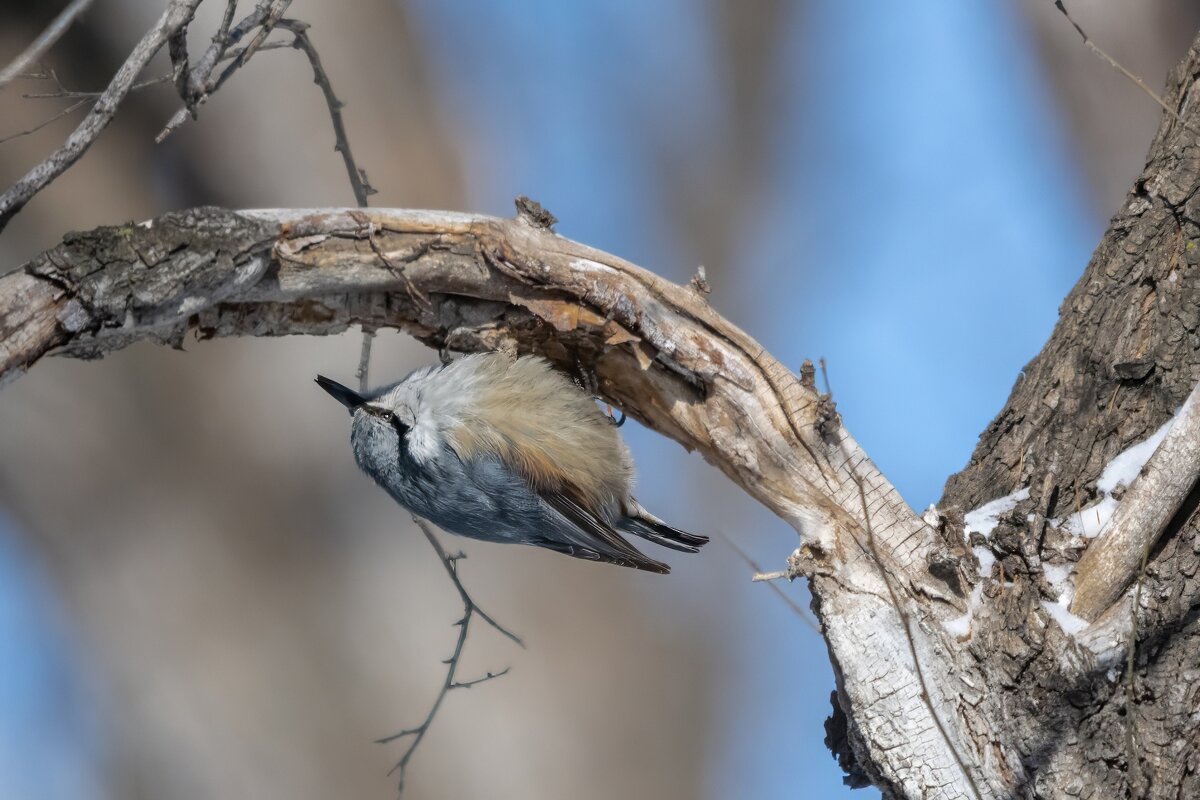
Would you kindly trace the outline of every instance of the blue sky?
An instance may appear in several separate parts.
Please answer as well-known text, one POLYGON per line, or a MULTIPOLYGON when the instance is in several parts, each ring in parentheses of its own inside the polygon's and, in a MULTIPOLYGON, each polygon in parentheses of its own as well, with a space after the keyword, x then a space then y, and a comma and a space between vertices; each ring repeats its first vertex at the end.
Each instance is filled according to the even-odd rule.
MULTIPOLYGON (((853 433, 914 507, 937 500, 946 477, 964 465, 979 433, 1001 406, 1021 366, 1037 352, 1054 324, 1057 306, 1082 269, 1102 227, 1085 215, 1080 183, 1024 31, 1009 3, 810 1, 798 5, 769 47, 772 67, 767 94, 774 108, 760 190, 742 203, 739 279, 762 313, 737 321, 789 366, 824 355, 829 361, 835 398, 853 433)), ((658 2, 417 0, 411 3, 437 91, 448 97, 472 210, 509 215, 513 196, 527 193, 557 213, 563 234, 627 257, 677 280, 694 270, 694 251, 679 236, 657 176, 663 154, 698 171, 729 136, 717 35, 702 4, 680 0, 658 2)), ((833 680, 823 642, 803 628, 776 599, 748 584, 736 600, 748 616, 741 643, 731 658, 737 678, 722 712, 730 717, 727 740, 712 750, 711 797, 851 797, 820 738, 833 680)), ((84 693, 68 626, 32 555, 19 547, 10 524, 0 517, 0 793, 9 797, 19 781, 64 774, 61 784, 38 783, 40 797, 77 797, 86 783, 86 766, 63 770, 62 765, 94 759, 84 693)), ((630 433, 652 493, 671 494, 670 477, 655 474, 657 437, 635 430, 630 433)), ((752 522, 785 541, 783 525, 762 511, 752 522)), ((789 589, 808 604, 799 583, 789 589)))

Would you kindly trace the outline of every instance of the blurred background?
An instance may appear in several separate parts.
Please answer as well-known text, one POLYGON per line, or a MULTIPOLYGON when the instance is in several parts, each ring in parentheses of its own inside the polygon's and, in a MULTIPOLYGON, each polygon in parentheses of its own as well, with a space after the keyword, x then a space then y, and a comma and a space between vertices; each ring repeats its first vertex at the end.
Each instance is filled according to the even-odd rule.
MULTIPOLYGON (((350 139, 384 206, 445 208, 509 215, 513 196, 528 193, 560 217, 559 231, 683 282, 705 264, 715 306, 790 366, 823 355, 846 424, 915 508, 935 501, 1052 327, 1060 303, 1139 170, 1160 113, 1151 100, 1088 51, 1050 0, 947 2, 507 0, 367 0, 338 4, 296 0, 287 15, 306 21, 345 109, 350 139)), ((0 798, 393 797, 396 747, 371 740, 420 721, 437 691, 461 606, 420 532, 352 465, 346 416, 311 384, 317 371, 352 381, 360 336, 189 342, 184 353, 140 345, 93 363, 49 359, 3 390, 0 400, 0 798)), ((670 578, 584 563, 537 550, 464 542, 463 578, 484 608, 527 639, 525 651, 480 627, 469 642, 463 678, 511 666, 506 677, 450 696, 411 766, 407 797, 835 798, 851 795, 822 740, 834 682, 824 644, 718 535, 701 556, 673 558, 670 578)), ((141 219, 187 205, 320 206, 353 204, 320 94, 300 53, 263 52, 162 146, 152 140, 178 103, 164 85, 136 93, 81 163, 36 198, 0 236, 0 273, 58 242, 65 231, 141 219)), ((624 428, 640 468, 640 499, 679 526, 733 538, 765 566, 780 567, 796 536, 697 458, 631 423, 624 428)), ((1157 90, 1200 26, 1200 7, 1184 0, 1132 4, 1077 0, 1069 8, 1093 38, 1157 90)), ((45 61, 69 89, 100 90, 163 6, 150 0, 98 0, 45 61)), ((57 146, 82 117, 80 111, 0 146, 0 185, 7 186, 57 146)), ((19 53, 64 2, 0 2, 0 64, 19 53)), ((50 87, 29 79, 0 92, 0 138, 33 127, 70 103, 21 97, 50 87)), ((436 357, 401 335, 379 336, 372 374, 381 383, 436 357)), ((206 0, 191 30, 193 53, 206 45, 225 4, 206 0)), ((783 588, 806 607, 808 594, 798 583, 783 588)))

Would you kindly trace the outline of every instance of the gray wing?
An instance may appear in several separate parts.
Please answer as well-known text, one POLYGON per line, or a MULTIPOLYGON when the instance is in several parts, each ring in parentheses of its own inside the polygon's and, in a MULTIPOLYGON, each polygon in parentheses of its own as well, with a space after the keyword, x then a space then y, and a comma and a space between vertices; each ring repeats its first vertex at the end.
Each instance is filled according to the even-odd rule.
POLYGON ((663 574, 670 572, 668 566, 647 557, 630 544, 607 522, 598 517, 565 493, 557 492, 539 493, 522 477, 495 457, 472 459, 464 465, 467 477, 495 515, 485 520, 472 520, 473 531, 456 531, 487 538, 496 538, 496 529, 489 535, 482 527, 490 525, 503 529, 507 540, 539 546, 579 558, 615 564, 663 574))

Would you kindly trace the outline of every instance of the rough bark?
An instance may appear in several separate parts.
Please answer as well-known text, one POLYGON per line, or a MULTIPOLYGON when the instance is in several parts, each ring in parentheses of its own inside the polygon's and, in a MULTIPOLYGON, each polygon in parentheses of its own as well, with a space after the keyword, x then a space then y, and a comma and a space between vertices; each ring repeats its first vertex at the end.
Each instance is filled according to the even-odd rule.
POLYGON ((1048 522, 1089 506, 1098 498, 1097 479, 1114 456, 1149 436, 1182 405, 1200 378, 1200 93, 1200 56, 1195 45, 1172 75, 1166 99, 1183 121, 1165 115, 1143 171, 1075 287, 1062 305, 1060 321, 1044 349, 1022 372, 1004 408, 985 431, 967 467, 948 481, 941 506, 969 509, 1024 486, 1030 497, 1005 518, 990 539, 1011 586, 986 588, 975 634, 965 645, 961 666, 989 689, 983 703, 989 720, 981 734, 1012 747, 1023 774, 1017 797, 1200 797, 1200 739, 1196 723, 1200 653, 1198 618, 1200 542, 1197 538, 1195 475, 1190 476, 1191 493, 1150 554, 1134 610, 1129 592, 1099 620, 1102 631, 1125 626, 1136 616, 1136 642, 1131 659, 1109 649, 1094 625, 1074 642, 1044 616, 1041 603, 1057 594, 1045 581, 1045 566, 1070 567, 1092 540, 1074 536, 1048 522))
POLYGON ((327 334, 355 325, 401 328, 434 347, 465 351, 502 348, 542 354, 565 369, 590 373, 605 399, 703 456, 798 530, 801 545, 789 560, 789 574, 808 577, 839 681, 831 737, 845 766, 895 797, 1187 796, 1195 793, 1195 605, 1197 553, 1189 499, 1163 537, 1136 589, 1137 648, 1129 652, 1130 595, 1074 639, 1053 623, 1043 601, 1057 598, 1043 568, 1073 563, 1085 542, 1049 520, 1087 502, 1091 485, 1111 456, 1159 426, 1192 390, 1199 363, 1195 189, 1200 176, 1195 131, 1200 112, 1191 100, 1200 70, 1200 55, 1193 48, 1168 99, 1187 123, 1166 120, 1144 175, 1063 308, 1063 318, 1042 355, 1032 362, 966 470, 949 481, 941 517, 917 518, 846 432, 830 400, 815 391, 810 368, 797 377, 708 306, 701 291, 674 285, 615 257, 556 236, 537 207, 524 203, 513 220, 441 212, 328 210, 232 212, 202 207, 148 222, 76 234, 0 281, 0 383, 52 351, 90 358, 144 337, 178 345, 190 329, 200 336, 327 334), (964 542, 961 512, 1025 486, 1030 490, 986 541, 964 542), (980 576, 974 558, 990 552, 1000 566, 980 576), (1125 653, 1132 652, 1133 672, 1122 672, 1125 653))

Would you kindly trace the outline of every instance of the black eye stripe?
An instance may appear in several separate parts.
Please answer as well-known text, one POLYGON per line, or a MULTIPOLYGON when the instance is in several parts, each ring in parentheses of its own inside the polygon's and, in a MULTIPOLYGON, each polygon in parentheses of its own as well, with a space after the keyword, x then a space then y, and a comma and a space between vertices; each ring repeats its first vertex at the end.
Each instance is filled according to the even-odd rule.
POLYGON ((386 418, 397 432, 400 438, 404 438, 410 430, 409 426, 400 421, 398 417, 393 413, 389 413, 386 418))
POLYGON ((379 418, 393 427, 401 438, 405 437, 412 427, 401 421, 393 411, 375 406, 363 406, 364 412, 372 416, 379 418))

